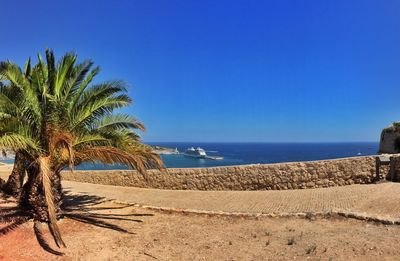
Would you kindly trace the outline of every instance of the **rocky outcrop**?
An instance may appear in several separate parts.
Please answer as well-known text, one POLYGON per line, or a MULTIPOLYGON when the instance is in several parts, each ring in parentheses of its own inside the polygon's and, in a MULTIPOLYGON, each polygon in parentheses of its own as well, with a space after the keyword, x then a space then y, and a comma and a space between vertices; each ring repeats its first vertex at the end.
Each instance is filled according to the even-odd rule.
MULTIPOLYGON (((145 178, 137 172, 132 170, 76 171, 72 174, 68 172, 62 173, 62 179, 67 180, 109 185, 128 186, 151 188, 189 190, 274 190, 297 189, 314 188, 349 185, 352 184, 366 184, 374 182, 376 170, 375 157, 371 156, 365 157, 358 157, 330 160, 303 162, 282 163, 276 164, 265 164, 203 168, 171 168, 164 172, 154 170, 150 170, 145 178)), ((382 175, 387 175, 388 170, 385 165, 381 171, 382 175)))
POLYGON ((400 152, 400 123, 396 122, 394 123, 388 127, 382 130, 381 135, 379 149, 379 153, 387 153, 391 154, 400 152))

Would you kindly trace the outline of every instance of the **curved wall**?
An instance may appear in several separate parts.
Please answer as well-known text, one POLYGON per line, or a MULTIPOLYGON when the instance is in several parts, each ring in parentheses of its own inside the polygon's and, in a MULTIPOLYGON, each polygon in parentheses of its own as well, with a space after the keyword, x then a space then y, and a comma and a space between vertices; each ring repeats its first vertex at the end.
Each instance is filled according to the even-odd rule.
MULTIPOLYGON (((205 168, 172 168, 163 173, 156 170, 149 170, 146 179, 134 170, 124 170, 80 171, 76 171, 72 174, 68 172, 63 172, 61 177, 65 180, 84 182, 109 185, 128 186, 147 188, 173 189, 190 190, 271 190, 317 188, 321 187, 340 186, 354 184, 367 184, 373 182, 375 175, 375 157, 370 156, 366 157, 358 157, 319 161, 248 165, 205 168)), ((382 166, 381 173, 386 176, 387 170, 387 166, 382 166)))

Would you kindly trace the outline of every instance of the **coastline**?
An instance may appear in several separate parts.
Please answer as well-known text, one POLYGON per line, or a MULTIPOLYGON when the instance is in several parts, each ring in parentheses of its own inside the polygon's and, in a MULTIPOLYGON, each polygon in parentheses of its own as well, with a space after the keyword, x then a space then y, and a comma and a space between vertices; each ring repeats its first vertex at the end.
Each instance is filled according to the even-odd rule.
POLYGON ((163 142, 156 144, 153 143, 150 145, 168 149, 158 151, 162 158, 167 168, 195 168, 225 166, 232 166, 254 164, 265 164, 291 162, 300 162, 363 156, 375 155, 377 153, 379 144, 378 142, 366 142, 322 143, 228 143, 188 142, 163 142), (195 159, 188 157, 184 157, 183 153, 178 154, 172 153, 176 147, 180 152, 184 152, 191 147, 204 149, 207 154, 212 157, 223 157, 222 160, 195 159))
MULTIPOLYGON (((248 144, 232 143, 228 144, 214 143, 161 143, 159 144, 151 144, 155 152, 160 155, 167 169, 212 168, 233 166, 248 166, 268 164, 279 164, 295 162, 309 162, 325 160, 330 160, 361 157, 357 153, 361 152, 362 156, 371 156, 376 154, 378 143, 339 143, 341 145, 324 143, 318 144, 278 144, 266 143, 248 144), (182 152, 189 147, 198 145, 205 149, 208 155, 216 157, 220 156, 224 158, 220 160, 202 159, 187 157, 182 153, 178 153, 175 148, 182 152)), ((94 163, 83 163, 74 169, 81 171, 87 170, 91 171, 104 170, 128 170, 128 168, 121 165, 106 165, 94 163)), ((0 171, 11 171, 13 163, 11 157, 0 160, 0 171)))
POLYGON ((155 152, 160 155, 175 155, 180 154, 179 152, 174 149, 166 147, 156 146, 152 145, 154 146, 152 146, 155 152))
MULTIPOLYGON (((265 166, 273 165, 277 165, 295 163, 311 163, 329 161, 336 161, 361 158, 370 157, 386 156, 387 157, 396 157, 400 156, 400 154, 377 154, 375 155, 369 155, 355 156, 336 158, 318 159, 314 160, 294 161, 277 162, 267 163, 251 163, 247 164, 227 165, 210 166, 204 167, 166 167, 166 169, 172 169, 170 170, 179 169, 198 169, 202 168, 207 169, 211 169, 233 167, 231 168, 238 167, 249 167, 260 166, 267 165, 265 166)), ((108 169, 82 169, 76 170, 80 172, 91 171, 106 171, 104 172, 113 171, 131 171, 131 169, 110 168, 108 169)), ((7 171, 12 171, 14 164, 8 163, 0 162, 0 173, 7 171)), ((176 155, 176 153, 169 153, 171 154, 166 153, 165 155, 176 155)), ((68 172, 68 170, 63 170, 63 172, 68 172)), ((159 154, 164 155, 161 151, 159 154)), ((114 166, 112 165, 106 165, 109 166, 114 166)), ((152 171, 152 169, 149 170, 152 171)))

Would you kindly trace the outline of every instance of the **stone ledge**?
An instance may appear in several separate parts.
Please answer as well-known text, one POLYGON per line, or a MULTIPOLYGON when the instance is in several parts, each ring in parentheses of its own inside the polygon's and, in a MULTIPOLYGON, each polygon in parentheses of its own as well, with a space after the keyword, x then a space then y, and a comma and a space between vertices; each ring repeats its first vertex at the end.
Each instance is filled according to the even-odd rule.
POLYGON ((190 209, 186 209, 163 207, 159 207, 126 202, 118 200, 110 200, 117 204, 138 207, 151 210, 164 212, 175 213, 189 214, 200 215, 221 216, 253 218, 267 217, 268 218, 275 218, 298 217, 302 218, 311 219, 317 217, 321 217, 325 218, 338 216, 348 218, 355 219, 363 221, 372 222, 378 223, 386 225, 400 225, 400 219, 389 219, 371 215, 352 212, 340 211, 314 212, 283 213, 258 213, 236 212, 212 211, 190 209))
MULTIPOLYGON (((356 184, 369 184, 373 182, 375 178, 375 156, 359 157, 316 161, 267 164, 259 164, 235 166, 226 166, 206 168, 171 168, 164 172, 153 170, 149 170, 145 178, 136 171, 130 170, 76 171, 72 174, 68 172, 63 172, 61 177, 65 180, 110 185, 179 190, 278 190, 295 189, 318 188, 356 184)), ((387 166, 383 166, 381 173, 385 175, 387 166)))

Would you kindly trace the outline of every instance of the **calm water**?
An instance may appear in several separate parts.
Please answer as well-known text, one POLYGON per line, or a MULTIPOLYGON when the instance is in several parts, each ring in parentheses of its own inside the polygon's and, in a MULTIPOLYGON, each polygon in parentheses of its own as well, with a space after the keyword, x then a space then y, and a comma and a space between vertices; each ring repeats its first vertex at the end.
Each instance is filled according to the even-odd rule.
POLYGON ((357 156, 358 152, 364 155, 375 155, 378 149, 379 143, 375 142, 339 143, 169 143, 163 143, 151 144, 173 148, 177 147, 180 152, 184 152, 189 147, 195 147, 199 146, 206 150, 207 154, 211 156, 223 156, 224 160, 195 159, 181 155, 162 155, 163 161, 167 167, 204 167, 228 165, 253 164, 260 163, 272 163, 329 159, 357 156))
MULTIPOLYGON (((204 143, 194 142, 192 143, 161 142, 157 143, 149 143, 152 145, 157 145, 165 147, 176 148, 182 153, 189 147, 201 147, 206 150, 207 154, 211 156, 223 156, 224 160, 195 159, 181 155, 161 155, 166 167, 173 168, 205 167, 216 166, 265 163, 272 163, 329 159, 357 156, 358 152, 362 155, 372 155, 376 154, 379 144, 376 142, 336 143, 204 143)), ((82 164, 75 169, 125 169, 125 166, 107 166, 99 164, 82 164)))

